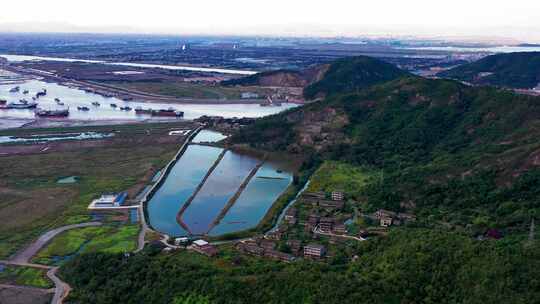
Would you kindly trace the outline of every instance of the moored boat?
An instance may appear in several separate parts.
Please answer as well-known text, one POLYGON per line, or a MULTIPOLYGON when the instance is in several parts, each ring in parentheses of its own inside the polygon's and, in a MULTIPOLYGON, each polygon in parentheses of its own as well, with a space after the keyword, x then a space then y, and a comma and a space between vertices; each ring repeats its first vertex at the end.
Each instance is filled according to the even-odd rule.
POLYGON ((152 112, 152 116, 175 117, 182 117, 184 116, 184 112, 182 111, 177 111, 172 108, 170 108, 165 110, 166 109, 154 110, 152 112))
POLYGON ((23 99, 22 99, 18 102, 14 102, 7 104, 8 105, 4 108, 11 109, 32 109, 37 107, 37 103, 33 102, 28 102, 27 100, 23 99))
POLYGON ((50 110, 38 109, 35 113, 36 116, 43 117, 49 117, 53 118, 58 117, 67 117, 69 114, 69 109, 59 110, 50 110))
POLYGON ((152 114, 153 110, 151 108, 147 109, 143 109, 142 107, 138 107, 135 109, 135 113, 138 114, 152 114))

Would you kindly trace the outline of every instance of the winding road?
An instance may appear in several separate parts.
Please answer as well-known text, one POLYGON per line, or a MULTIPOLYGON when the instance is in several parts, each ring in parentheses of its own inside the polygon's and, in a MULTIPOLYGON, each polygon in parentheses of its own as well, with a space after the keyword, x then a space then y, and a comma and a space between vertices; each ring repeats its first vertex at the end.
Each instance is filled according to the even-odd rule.
POLYGON ((19 266, 43 269, 47 270, 47 276, 55 285, 53 298, 51 302, 53 304, 61 304, 68 295, 71 289, 71 287, 57 276, 58 267, 49 266, 45 265, 30 263, 30 259, 39 252, 39 250, 59 234, 68 230, 73 229, 94 226, 99 226, 103 224, 100 222, 86 222, 88 223, 83 223, 64 226, 48 231, 42 235, 23 250, 16 254, 9 260, 0 260, 0 264, 19 266))
POLYGON ((16 263, 28 263, 32 256, 36 255, 39 250, 57 235, 65 231, 72 229, 93 226, 99 226, 103 224, 100 222, 89 222, 85 223, 69 225, 57 228, 49 231, 40 236, 37 240, 30 244, 27 248, 20 252, 15 255, 15 256, 9 260, 16 263))

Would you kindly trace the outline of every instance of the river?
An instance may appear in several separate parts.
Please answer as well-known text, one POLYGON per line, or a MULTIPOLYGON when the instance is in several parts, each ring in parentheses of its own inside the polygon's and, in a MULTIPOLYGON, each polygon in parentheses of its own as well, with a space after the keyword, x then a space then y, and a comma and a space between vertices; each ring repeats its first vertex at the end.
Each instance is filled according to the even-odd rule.
MULTIPOLYGON (((97 94, 89 93, 79 89, 36 80, 29 80, 19 85, 21 90, 15 94, 8 91, 16 85, 0 85, 0 99, 5 99, 9 102, 16 102, 24 98, 31 102, 31 97, 43 89, 47 89, 47 95, 38 99, 38 107, 46 109, 60 109, 69 108, 70 112, 69 119, 78 120, 144 120, 149 119, 150 115, 138 115, 133 111, 122 111, 119 107, 128 106, 134 109, 138 107, 156 109, 164 109, 171 108, 184 112, 184 119, 194 119, 204 115, 215 116, 222 116, 227 118, 236 117, 259 117, 271 115, 298 105, 285 103, 280 107, 262 107, 257 104, 179 104, 157 103, 128 102, 115 98, 107 98, 97 94), (87 106, 90 110, 85 112, 76 110, 78 106, 87 106), (54 98, 58 98, 66 105, 60 106, 55 102, 54 98), (100 107, 93 106, 91 102, 100 102, 100 107), (23 94, 23 90, 28 90, 29 94, 23 94), (116 108, 111 107, 110 104, 116 104, 116 108)), ((34 110, 8 109, 0 110, 0 118, 34 119, 34 110)))
POLYGON ((167 65, 153 64, 135 63, 115 62, 111 62, 96 60, 74 59, 67 58, 49 57, 18 55, 14 55, 0 54, 0 57, 6 58, 9 62, 38 61, 47 61, 70 62, 76 62, 93 63, 109 65, 129 67, 150 68, 157 68, 171 70, 177 70, 194 71, 225 74, 246 75, 251 75, 259 73, 255 71, 239 70, 215 68, 195 67, 187 66, 167 65))

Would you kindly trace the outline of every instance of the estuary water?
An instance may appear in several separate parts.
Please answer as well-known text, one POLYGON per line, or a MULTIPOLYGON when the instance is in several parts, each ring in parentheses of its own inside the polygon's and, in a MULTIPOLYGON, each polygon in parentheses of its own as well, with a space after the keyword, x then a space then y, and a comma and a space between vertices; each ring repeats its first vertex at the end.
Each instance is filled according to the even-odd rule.
MULTIPOLYGON (((69 87, 37 80, 30 80, 18 85, 21 91, 13 93, 8 92, 16 85, 0 85, 0 99, 4 99, 8 102, 17 102, 21 99, 31 100, 36 93, 46 89, 47 95, 36 100, 39 108, 48 109, 70 109, 69 119, 80 120, 144 120, 149 119, 150 115, 138 115, 133 111, 121 111, 121 107, 129 106, 133 109, 140 107, 144 108, 161 109, 171 108, 184 112, 184 119, 194 119, 204 115, 215 116, 222 116, 227 118, 236 117, 261 117, 277 113, 297 105, 284 103, 281 107, 262 107, 257 104, 179 104, 157 103, 128 102, 115 98, 107 98, 100 95, 69 87), (78 111, 77 107, 87 106, 90 111, 78 111), (64 105, 59 105, 54 99, 59 98, 64 105), (93 102, 99 102, 99 106, 92 105, 93 102), (111 108, 111 103, 117 106, 111 108), (27 94, 22 93, 27 90, 27 94)), ((0 118, 34 119, 34 110, 14 109, 0 109, 0 118)))

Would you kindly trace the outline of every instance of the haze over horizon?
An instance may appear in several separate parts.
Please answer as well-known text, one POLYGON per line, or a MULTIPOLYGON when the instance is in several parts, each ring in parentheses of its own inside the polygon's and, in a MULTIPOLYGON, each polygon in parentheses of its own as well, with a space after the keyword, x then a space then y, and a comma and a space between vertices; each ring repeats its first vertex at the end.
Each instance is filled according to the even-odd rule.
POLYGON ((252 1, 234 0, 223 2, 204 1, 181 3, 173 3, 163 0, 155 0, 150 4, 141 0, 129 1, 114 1, 96 0, 87 6, 74 5, 73 1, 61 0, 50 2, 32 0, 5 3, 0 15, 0 32, 80 32, 115 33, 235 35, 310 36, 329 37, 388 36, 447 37, 476 37, 513 42, 540 42, 540 1, 518 0, 510 2, 501 0, 492 1, 488 4, 462 0, 456 0, 442 9, 440 4, 424 0, 415 0, 397 3, 387 0, 383 0, 372 3, 350 3, 346 1, 337 1, 331 5, 319 0, 313 1, 293 1, 278 0, 262 5, 254 5, 252 1))

